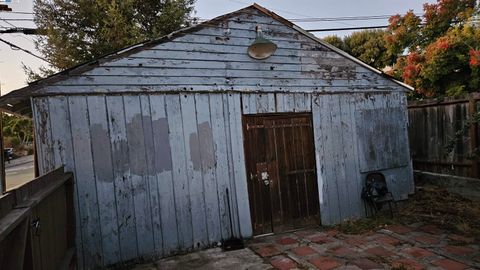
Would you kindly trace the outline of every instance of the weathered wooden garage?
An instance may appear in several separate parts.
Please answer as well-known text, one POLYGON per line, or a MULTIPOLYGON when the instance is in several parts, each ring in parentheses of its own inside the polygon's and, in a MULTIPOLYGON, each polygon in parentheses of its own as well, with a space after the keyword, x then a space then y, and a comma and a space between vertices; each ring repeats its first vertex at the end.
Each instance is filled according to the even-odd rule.
POLYGON ((179 252, 211 246, 233 235, 246 238, 261 234, 291 230, 315 224, 330 225, 365 216, 364 206, 360 196, 366 172, 382 171, 396 199, 404 199, 414 191, 407 136, 406 93, 410 88, 321 40, 257 4, 158 39, 130 47, 97 60, 64 71, 6 95, 0 99, 0 106, 9 111, 32 116, 34 120, 39 172, 44 174, 62 165, 75 175, 77 255, 80 268, 93 268, 150 256, 165 256, 179 252), (259 26, 265 37, 278 47, 269 58, 259 60, 250 57, 247 51, 259 33, 259 26))

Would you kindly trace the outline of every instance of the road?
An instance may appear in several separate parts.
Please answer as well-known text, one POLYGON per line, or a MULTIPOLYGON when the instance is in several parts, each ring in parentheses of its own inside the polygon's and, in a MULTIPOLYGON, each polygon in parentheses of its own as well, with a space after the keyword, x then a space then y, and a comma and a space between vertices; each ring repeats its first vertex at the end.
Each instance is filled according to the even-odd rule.
POLYGON ((34 168, 33 155, 27 156, 18 158, 11 161, 5 164, 6 170, 5 168, 6 176, 6 189, 8 190, 12 188, 16 187, 30 181, 34 179, 34 168))

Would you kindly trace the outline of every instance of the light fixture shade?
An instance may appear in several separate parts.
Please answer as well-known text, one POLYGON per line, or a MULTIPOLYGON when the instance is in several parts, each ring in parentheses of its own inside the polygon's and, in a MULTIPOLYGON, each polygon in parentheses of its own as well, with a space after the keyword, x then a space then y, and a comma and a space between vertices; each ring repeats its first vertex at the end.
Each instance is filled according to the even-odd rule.
POLYGON ((255 40, 248 48, 248 53, 250 57, 261 60, 269 57, 276 51, 277 47, 278 46, 269 40, 263 37, 262 33, 259 27, 257 27, 257 36, 255 40))

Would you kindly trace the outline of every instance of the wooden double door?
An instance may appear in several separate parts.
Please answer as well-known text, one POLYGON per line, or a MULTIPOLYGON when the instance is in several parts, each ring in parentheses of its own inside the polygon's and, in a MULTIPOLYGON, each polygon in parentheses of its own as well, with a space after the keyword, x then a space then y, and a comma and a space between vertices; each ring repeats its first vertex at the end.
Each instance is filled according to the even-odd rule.
POLYGON ((258 115, 247 115, 243 117, 244 141, 249 199, 253 230, 255 235, 292 230, 320 223, 319 210, 319 200, 316 176, 315 155, 311 114, 294 114, 258 115))

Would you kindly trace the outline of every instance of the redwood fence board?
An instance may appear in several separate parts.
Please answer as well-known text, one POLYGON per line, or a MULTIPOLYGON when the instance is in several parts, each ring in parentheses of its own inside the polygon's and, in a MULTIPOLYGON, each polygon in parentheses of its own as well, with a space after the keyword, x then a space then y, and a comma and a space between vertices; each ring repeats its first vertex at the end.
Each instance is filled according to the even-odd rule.
POLYGON ((461 130, 466 124, 469 118, 478 111, 480 96, 476 92, 465 97, 457 98, 447 98, 443 100, 433 99, 420 102, 409 102, 408 109, 410 150, 414 169, 424 171, 470 177, 480 178, 478 167, 478 158, 473 154, 478 145, 478 140, 479 128, 477 123, 472 124, 469 128, 465 128, 463 134, 454 144, 453 150, 449 152, 447 146, 455 136, 455 133, 461 130))

